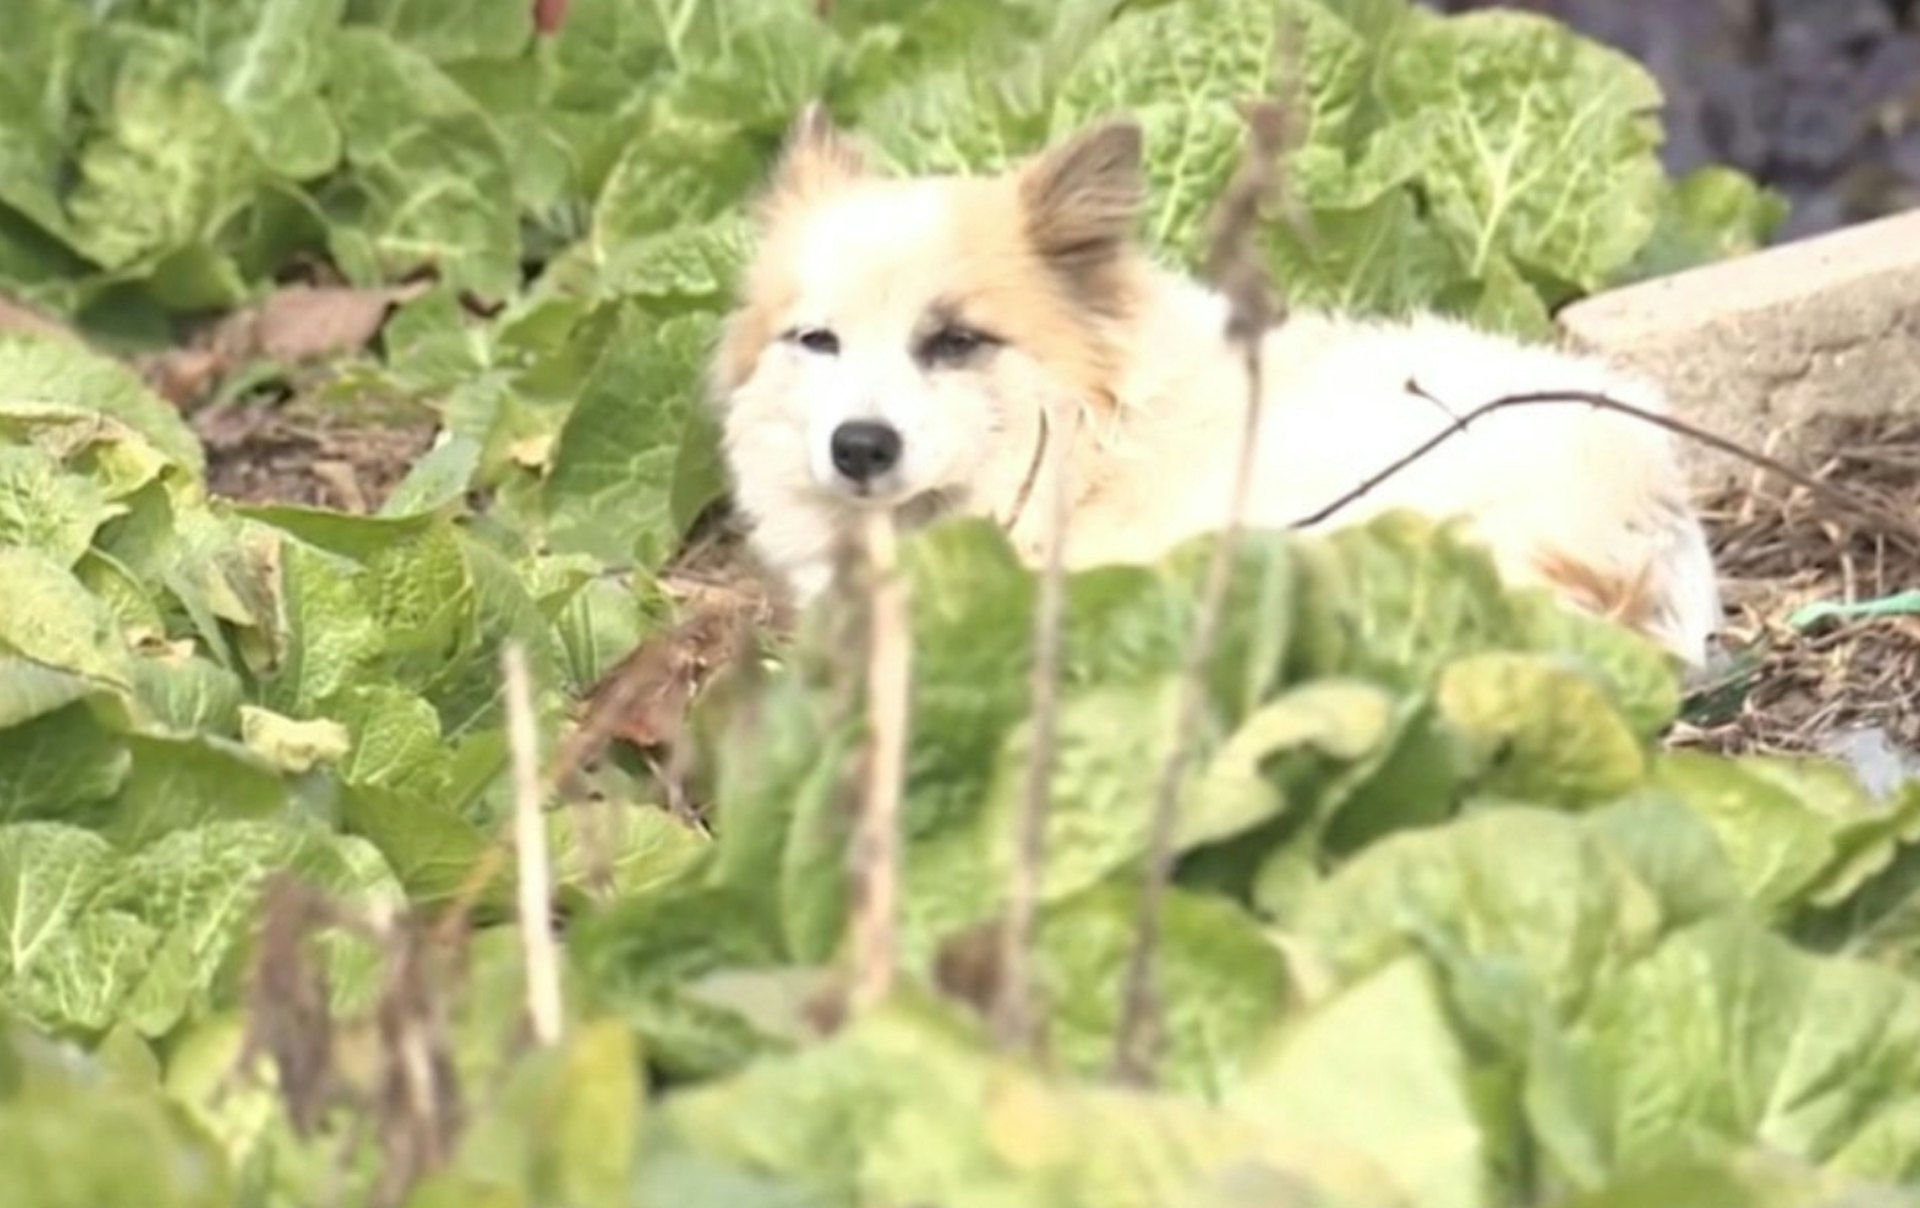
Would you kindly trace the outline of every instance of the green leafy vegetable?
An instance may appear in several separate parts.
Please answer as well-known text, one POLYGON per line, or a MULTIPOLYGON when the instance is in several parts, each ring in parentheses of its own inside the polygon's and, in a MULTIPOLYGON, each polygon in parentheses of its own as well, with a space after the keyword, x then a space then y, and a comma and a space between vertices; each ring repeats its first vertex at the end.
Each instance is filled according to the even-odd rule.
POLYGON ((1668 750, 1681 690, 1671 659, 1611 624, 1502 586, 1489 557, 1454 526, 1396 513, 1328 532, 1244 534, 1200 691, 1153 959, 1154 1079, 1112 1081, 1152 830, 1213 546, 1068 575, 1031 976, 1036 1048, 1001 1045, 1007 913, 1039 724, 1029 687, 1038 585, 992 522, 947 520, 903 542, 912 661, 894 990, 878 1005, 848 995, 870 872, 847 855, 869 753, 857 606, 824 606, 722 670, 695 622, 752 611, 703 556, 728 488, 705 366, 758 238, 750 203, 797 109, 817 98, 894 170, 997 170, 1086 125, 1126 112, 1142 123, 1150 191, 1141 233, 1155 256, 1194 268, 1245 137, 1241 101, 1283 94, 1301 119, 1285 204, 1258 218, 1255 244, 1296 307, 1385 314, 1426 308, 1533 335, 1572 297, 1757 246, 1780 220, 1778 199, 1725 167, 1666 178, 1653 82, 1633 62, 1537 15, 1442 16, 1402 0, 571 0, 14 0, 0 52, 0 294, 35 307, 0 343, 0 1204, 24 1208, 724 1204, 1554 1206, 1910 1203, 1920 1156, 1920 790, 1871 794, 1836 762, 1668 750), (224 499, 232 438, 302 410, 325 429, 400 408, 439 429, 366 509, 224 499), (501 666, 517 648, 531 675, 534 758, 517 769, 501 666), (321 309, 287 330, 282 283, 344 280, 340 348, 321 309), (535 887, 511 824, 533 804, 553 883, 548 917, 515 892, 535 887), (540 964, 542 924, 560 939, 558 970, 540 964), (587 721, 614 737, 574 760, 587 721), (278 875, 319 894, 265 896, 278 875))

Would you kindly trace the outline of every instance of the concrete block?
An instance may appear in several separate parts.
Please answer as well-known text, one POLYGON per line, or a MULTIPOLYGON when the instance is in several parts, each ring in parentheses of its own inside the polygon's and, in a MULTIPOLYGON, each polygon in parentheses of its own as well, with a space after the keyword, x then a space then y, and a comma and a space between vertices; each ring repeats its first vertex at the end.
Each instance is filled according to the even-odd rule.
MULTIPOLYGON (((1765 448, 1772 437, 1775 456, 1794 462, 1793 430, 1808 420, 1831 415, 1920 414, 1920 209, 1590 297, 1565 309, 1558 318, 1563 337, 1570 347, 1601 354, 1664 385, 1677 417, 1753 448, 1765 448)), ((1752 472, 1745 463, 1688 443, 1687 462, 1703 491, 1752 472)))

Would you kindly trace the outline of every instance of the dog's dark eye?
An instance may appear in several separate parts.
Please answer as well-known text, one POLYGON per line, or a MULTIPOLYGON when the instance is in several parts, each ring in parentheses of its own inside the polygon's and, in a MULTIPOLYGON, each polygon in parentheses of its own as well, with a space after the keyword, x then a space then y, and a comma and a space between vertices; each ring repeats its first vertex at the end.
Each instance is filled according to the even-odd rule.
POLYGON ((840 350, 840 342, 838 336, 830 330, 823 328, 800 328, 787 334, 790 340, 810 352, 822 355, 837 355, 840 350))
POLYGON ((934 331, 922 341, 919 351, 920 358, 930 364, 954 364, 964 361, 982 349, 997 342, 994 338, 978 330, 955 324, 948 324, 934 331))

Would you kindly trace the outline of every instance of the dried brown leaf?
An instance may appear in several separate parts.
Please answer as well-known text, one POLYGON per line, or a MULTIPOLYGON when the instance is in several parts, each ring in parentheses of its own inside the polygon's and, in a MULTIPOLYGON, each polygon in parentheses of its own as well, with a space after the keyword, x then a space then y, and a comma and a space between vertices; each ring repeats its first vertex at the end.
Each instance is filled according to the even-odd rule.
POLYGON ((404 285, 376 288, 289 286, 265 298, 255 310, 234 316, 235 361, 259 357, 287 364, 308 363, 363 349, 378 335, 395 306, 418 296, 429 287, 427 282, 417 282, 404 285))
POLYGON ((731 658, 748 618, 736 608, 716 604, 693 612, 684 621, 651 637, 614 665, 588 692, 580 726, 561 754, 557 778, 560 782, 603 750, 609 740, 618 739, 644 751, 669 747, 680 737, 689 707, 700 687, 731 658))

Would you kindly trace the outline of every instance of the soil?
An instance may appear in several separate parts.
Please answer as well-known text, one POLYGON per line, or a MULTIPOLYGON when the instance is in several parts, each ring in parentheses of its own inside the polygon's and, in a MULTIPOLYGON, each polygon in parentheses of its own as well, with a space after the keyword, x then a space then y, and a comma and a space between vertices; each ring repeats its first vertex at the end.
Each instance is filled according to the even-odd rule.
MULTIPOLYGON (((1690 719, 1674 736, 1677 743, 1731 752, 1839 752, 1864 735, 1910 757, 1920 752, 1920 614, 1824 621, 1798 631, 1785 620, 1803 605, 1820 602, 1851 604, 1893 596, 1920 586, 1920 546, 1799 487, 1782 487, 1758 477, 1707 502, 1707 515, 1727 603, 1727 623, 1721 641, 1729 656, 1727 672, 1695 694, 1690 719)), ((1776 436, 1775 446, 1807 450, 1794 466, 1891 514, 1920 516, 1920 419, 1834 419, 1776 436)))
POLYGON ((373 512, 432 444, 436 433, 434 416, 360 416, 297 399, 282 405, 212 407, 196 412, 190 420, 207 449, 209 487, 215 494, 245 501, 306 504, 359 513, 373 512))

